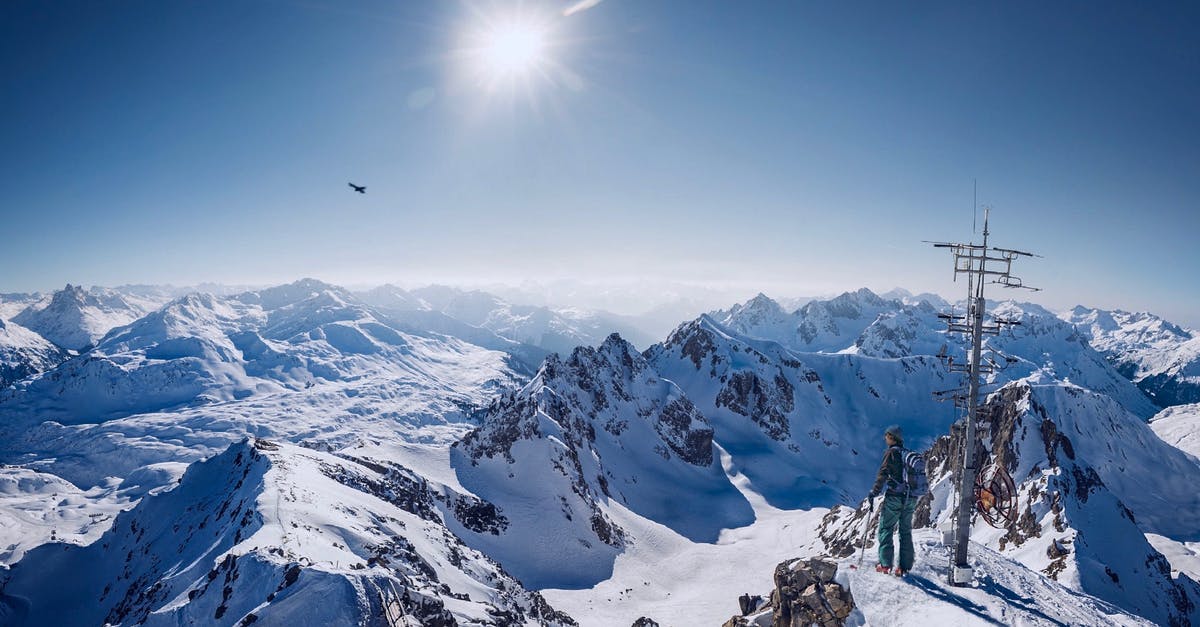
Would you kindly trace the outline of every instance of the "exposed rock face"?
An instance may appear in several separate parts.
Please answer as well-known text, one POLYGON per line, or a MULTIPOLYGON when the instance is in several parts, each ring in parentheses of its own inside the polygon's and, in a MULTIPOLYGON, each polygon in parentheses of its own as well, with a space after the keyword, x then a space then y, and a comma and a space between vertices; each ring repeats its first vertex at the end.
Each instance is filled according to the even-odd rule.
POLYGON ((743 337, 706 315, 678 327, 664 343, 652 346, 643 354, 657 373, 678 385, 706 417, 721 447, 739 460, 739 470, 772 505, 783 508, 830 506, 859 498, 868 491, 879 463, 880 435, 889 422, 903 422, 914 442, 929 441, 949 425, 950 415, 930 395, 941 386, 949 386, 943 365, 934 357, 919 356, 884 360, 852 354, 797 353, 779 342, 743 337))
POLYGON ((697 541, 715 542, 721 529, 750 523, 754 511, 724 473, 714 454, 713 427, 675 383, 661 377, 629 343, 613 334, 599 348, 579 347, 566 359, 551 354, 532 381, 519 391, 500 397, 489 406, 481 426, 453 447, 451 457, 462 485, 497 507, 512 523, 506 530, 476 539, 526 583, 572 581, 576 585, 591 585, 607 575, 616 553, 625 547, 626 532, 609 518, 608 503, 615 502, 697 541), (555 547, 529 538, 528 528, 544 529, 544 536, 569 539, 555 547), (577 561, 561 559, 565 553, 577 561))
POLYGON ((775 587, 770 596, 770 603, 759 611, 743 612, 743 616, 733 616, 723 627, 769 626, 774 627, 806 627, 813 625, 832 627, 843 625, 855 607, 853 597, 850 590, 834 580, 838 566, 830 561, 818 558, 787 560, 776 566, 774 577, 775 587))
MULTIPOLYGON (((1153 499, 1169 494, 1179 503, 1175 517, 1191 515, 1193 495, 1170 485, 1179 477, 1197 474, 1177 452, 1146 435, 1147 425, 1106 397, 1069 385, 1036 386, 1016 381, 991 396, 979 415, 985 442, 977 451, 985 468, 989 463, 1003 466, 1013 478, 1018 494, 1017 520, 1005 530, 992 530, 976 519, 973 536, 1025 561, 1026 565, 1062 582, 1077 581, 1081 590, 1163 624, 1187 624, 1196 619, 1198 586, 1184 575, 1174 579, 1164 557, 1146 542, 1142 528, 1166 530, 1179 522, 1152 515, 1166 510, 1153 499), (1163 476, 1150 491, 1134 477, 1146 478, 1148 472, 1163 476), (1032 552, 1021 549, 1031 541, 1046 549, 1032 552), (1143 521, 1134 511, 1147 513, 1143 521)), ((963 430, 955 428, 952 435, 938 440, 929 454, 931 476, 951 477, 951 461, 962 456, 963 430)), ((945 519, 951 512, 932 512, 934 519, 945 519)))
MULTIPOLYGON (((1011 475, 1017 491, 1016 520, 1005 529, 993 529, 973 514, 972 540, 987 545, 1064 584, 1162 624, 1188 624, 1196 621, 1200 588, 1184 574, 1174 578, 1164 557, 1145 541, 1145 531, 1184 537, 1197 523, 1186 519, 1200 509, 1195 492, 1183 486, 1200 482, 1194 462, 1157 438, 1145 423, 1112 399, 1069 384, 1040 384, 1025 380, 1011 383, 990 396, 980 410, 980 438, 975 452, 982 468, 997 464, 1011 475)), ((956 424, 950 435, 939 438, 925 454, 933 494, 918 501, 913 523, 915 529, 951 519, 956 499, 950 494, 957 482, 956 467, 963 456, 964 430, 956 424)), ((846 558, 862 550, 864 529, 873 530, 875 523, 865 510, 839 506, 830 510, 817 529, 829 555, 846 558)), ((867 532, 868 548, 875 533, 867 532)))
POLYGON ((781 440, 789 435, 788 414, 794 410, 794 388, 780 372, 772 380, 766 380, 751 372, 735 372, 730 376, 728 381, 716 398, 716 406, 727 407, 737 414, 748 417, 761 427, 766 434, 776 440, 781 440))

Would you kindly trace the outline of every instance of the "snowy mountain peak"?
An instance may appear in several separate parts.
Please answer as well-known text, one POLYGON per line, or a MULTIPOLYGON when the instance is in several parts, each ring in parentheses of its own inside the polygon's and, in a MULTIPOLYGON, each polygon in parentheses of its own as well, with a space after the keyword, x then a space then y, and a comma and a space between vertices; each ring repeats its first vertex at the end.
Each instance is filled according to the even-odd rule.
POLYGON ((677 349, 689 358, 698 370, 714 350, 719 340, 729 337, 728 332, 715 320, 709 314, 703 314, 696 319, 681 325, 672 332, 664 343, 651 347, 647 353, 655 353, 677 349))
POLYGON ((765 336, 785 334, 795 326, 795 320, 783 308, 779 303, 759 292, 757 296, 743 304, 736 305, 727 311, 712 312, 711 316, 723 325, 739 332, 765 336))
POLYGON ((566 359, 553 355, 546 360, 533 381, 520 391, 499 398, 489 408, 481 426, 453 447, 452 458, 462 485, 514 519, 511 529, 533 526, 549 536, 565 540, 555 547, 530 547, 517 532, 479 540, 523 581, 553 581, 557 585, 591 585, 608 575, 617 552, 626 546, 626 532, 612 521, 612 502, 698 541, 715 541, 721 529, 752 521, 752 509, 727 478, 716 458, 712 429, 707 420, 675 384, 657 375, 631 345, 613 334, 599 348, 579 347, 566 359), (707 516, 692 515, 703 510, 707 516))
POLYGON ((857 319, 864 316, 864 309, 885 307, 890 303, 867 288, 864 287, 852 292, 846 292, 828 301, 814 301, 802 309, 822 307, 828 311, 832 316, 850 319, 857 319))
POLYGON ((327 302, 358 302, 349 292, 343 288, 310 278, 305 278, 292 283, 236 295, 235 299, 248 304, 258 304, 265 310, 272 310, 321 297, 327 302))
POLYGON ((920 307, 927 306, 937 310, 943 309, 949 306, 949 302, 945 300, 942 296, 932 293, 927 293, 914 294, 905 289, 898 287, 894 289, 879 295, 883 300, 894 300, 906 305, 920 307))
POLYGON ((79 286, 68 284, 65 288, 54 293, 50 301, 45 307, 39 308, 38 304, 32 305, 14 317, 13 321, 38 333, 58 346, 73 350, 83 350, 93 345, 110 330, 129 323, 146 313, 144 308, 127 300, 119 293, 99 288, 88 291, 79 286))
POLYGON ((760 292, 742 306, 743 310, 754 311, 777 311, 783 314, 783 308, 774 300, 764 294, 764 293, 760 292))
POLYGON ((1119 372, 1131 379, 1161 407, 1200 402, 1200 334, 1182 327, 1149 313, 1132 313, 1120 310, 1109 311, 1078 306, 1062 315, 1065 321, 1074 325, 1097 351, 1101 351, 1119 372))
MULTIPOLYGON (((1159 439, 1145 422, 1106 396, 1066 383, 1038 384, 1032 379, 1012 382, 990 397, 984 415, 991 434, 989 448, 993 463, 1005 466, 1017 485, 1020 516, 1014 526, 1002 531, 979 525, 973 535, 1052 578, 1163 624, 1186 624, 1200 617, 1200 587, 1185 576, 1173 577, 1166 559, 1145 540, 1144 531, 1177 537, 1193 536, 1200 525, 1200 500, 1193 487, 1200 479, 1200 466, 1159 439)), ((930 458, 948 461, 960 452, 944 451, 936 444, 930 458)))

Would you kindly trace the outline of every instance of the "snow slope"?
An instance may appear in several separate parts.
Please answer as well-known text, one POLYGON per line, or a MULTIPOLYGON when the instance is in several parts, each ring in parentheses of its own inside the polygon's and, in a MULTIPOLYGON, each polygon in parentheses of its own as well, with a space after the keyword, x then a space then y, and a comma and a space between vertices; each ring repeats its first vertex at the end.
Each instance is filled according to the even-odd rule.
POLYGON ((1191 455, 1200 462, 1200 402, 1195 404, 1175 406, 1165 409, 1152 418, 1150 422, 1151 429, 1165 442, 1191 455))
MULTIPOLYGON (((754 492, 750 482, 732 468, 731 457, 721 455, 731 480, 754 506, 755 522, 748 526, 724 531, 714 544, 694 544, 670 530, 620 508, 613 509, 614 520, 629 531, 630 543, 617 559, 612 577, 587 590, 551 589, 541 591, 550 603, 575 617, 583 627, 627 626, 643 615, 665 626, 720 625, 738 612, 737 596, 747 592, 769 600, 775 565, 787 558, 829 555, 816 532, 828 509, 784 510, 773 508, 754 492)), ((905 581, 873 572, 874 557, 868 556, 863 571, 850 569, 859 562, 857 551, 839 560, 839 580, 849 585, 859 610, 851 618, 851 624, 876 626, 909 625, 1148 625, 1153 623, 1093 597, 1068 588, 984 546, 972 545, 972 552, 980 577, 979 585, 967 588, 950 587, 947 582, 948 549, 939 545, 932 530, 915 531, 916 567, 905 581)))
POLYGON ((664 343, 650 347, 645 354, 650 365, 664 377, 678 384, 713 425, 715 441, 732 454, 738 469, 773 506, 788 508, 826 506, 855 499, 869 490, 878 462, 875 456, 883 429, 890 423, 902 424, 914 446, 929 443, 954 420, 951 408, 934 402, 931 392, 954 385, 935 358, 919 356, 900 359, 881 359, 856 355, 798 354, 774 342, 752 339, 737 334, 706 315, 678 328, 664 343))
POLYGON ((552 354, 532 381, 519 391, 501 398, 490 406, 482 426, 452 448, 451 459, 461 485, 498 506, 514 523, 496 538, 481 537, 482 546, 528 586, 588 587, 610 575, 613 557, 625 546, 625 534, 606 511, 618 504, 672 529, 696 542, 713 542, 722 529, 751 523, 752 509, 725 476, 714 454, 712 428, 677 386, 655 374, 633 347, 614 333, 599 348, 579 347, 565 360, 552 354))
POLYGON ((15 323, 0 319, 0 389, 17 381, 49 369, 67 358, 68 354, 39 335, 15 323))
POLYGON ((499 617, 534 624, 573 624, 569 618, 554 611, 536 594, 525 591, 496 565, 449 534, 427 494, 409 487, 395 469, 371 467, 325 453, 259 440, 236 443, 219 455, 190 467, 175 489, 144 499, 136 508, 119 515, 109 531, 87 547, 48 544, 32 551, 8 573, 0 603, 23 598, 27 615, 18 625, 175 624, 235 625, 258 621, 268 624, 357 625, 380 614, 393 586, 402 593, 407 614, 426 624, 491 624, 499 617))
MULTIPOLYGON (((1174 577, 1168 560, 1146 540, 1144 533, 1152 532, 1183 541, 1195 541, 1200 524, 1200 496, 1193 488, 1200 479, 1199 467, 1183 453, 1163 443, 1144 422, 1107 397, 1069 384, 1028 380, 1012 382, 990 397, 985 411, 985 464, 1003 464, 1017 485, 1019 514, 1015 525, 1005 531, 990 528, 979 519, 973 527, 973 539, 1066 585, 1162 624, 1181 625, 1200 620, 1200 586, 1186 577, 1174 577)), ((939 439, 929 454, 932 475, 939 478, 932 499, 922 519, 942 522, 952 517, 948 461, 962 454, 962 431, 939 439)))
POLYGON ((973 544, 971 552, 976 570, 976 583, 969 587, 951 587, 946 583, 952 549, 940 545, 938 534, 926 530, 914 532, 914 542, 918 558, 912 572, 902 580, 867 569, 850 571, 849 565, 857 560, 851 557, 840 562, 866 625, 927 627, 931 625, 980 626, 1005 625, 1087 625, 1091 626, 1150 625, 1154 623, 1103 601, 1058 584, 983 546, 973 544))

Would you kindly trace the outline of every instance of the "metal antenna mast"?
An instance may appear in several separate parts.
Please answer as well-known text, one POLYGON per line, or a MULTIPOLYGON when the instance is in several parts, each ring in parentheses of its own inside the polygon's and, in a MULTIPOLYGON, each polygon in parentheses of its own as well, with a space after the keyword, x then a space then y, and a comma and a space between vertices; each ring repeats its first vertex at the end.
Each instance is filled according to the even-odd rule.
POLYGON ((950 248, 955 260, 954 278, 956 282, 959 275, 966 275, 968 292, 966 313, 962 315, 951 314, 938 314, 947 322, 948 331, 966 334, 970 340, 969 359, 967 364, 955 364, 952 359, 948 359, 951 372, 964 372, 967 377, 966 399, 960 394, 953 394, 958 407, 963 399, 967 410, 962 468, 957 486, 959 499, 955 519, 955 549, 948 582, 959 587, 968 584, 973 578, 973 570, 968 561, 968 546, 977 470, 976 447, 980 375, 994 373, 998 366, 992 361, 980 363, 984 335, 996 335, 1004 325, 1019 324, 1015 321, 992 318, 988 320, 983 289, 986 284, 997 284, 1008 288, 1039 289, 1023 285, 1021 279, 1011 274, 1012 262, 1019 257, 1035 257, 1039 255, 1021 251, 988 246, 990 207, 984 206, 983 244, 965 243, 932 243, 937 248, 950 248))

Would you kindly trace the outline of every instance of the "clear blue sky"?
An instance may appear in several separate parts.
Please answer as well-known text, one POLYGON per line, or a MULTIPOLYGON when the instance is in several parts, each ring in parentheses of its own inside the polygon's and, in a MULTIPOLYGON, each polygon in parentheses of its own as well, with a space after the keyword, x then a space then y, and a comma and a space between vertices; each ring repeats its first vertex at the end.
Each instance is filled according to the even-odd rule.
POLYGON ((571 2, 342 2, 333 0, 212 2, 9 2, 0 3, 0 291, 45 290, 67 283, 269 282, 314 276, 337 282, 658 278, 770 286, 799 295, 862 286, 959 293, 950 280, 950 260, 921 239, 970 239, 972 179, 979 179, 979 203, 992 205, 994 242, 1046 255, 1021 267, 1026 282, 1047 288, 1032 299, 1058 308, 1076 303, 1152 311, 1200 328, 1200 4, 1159 2, 779 3, 605 1, 565 17, 571 2), (478 32, 517 13, 546 30, 541 71, 506 79, 489 76, 471 47, 478 32), (366 196, 350 192, 347 181, 368 185, 366 196))

